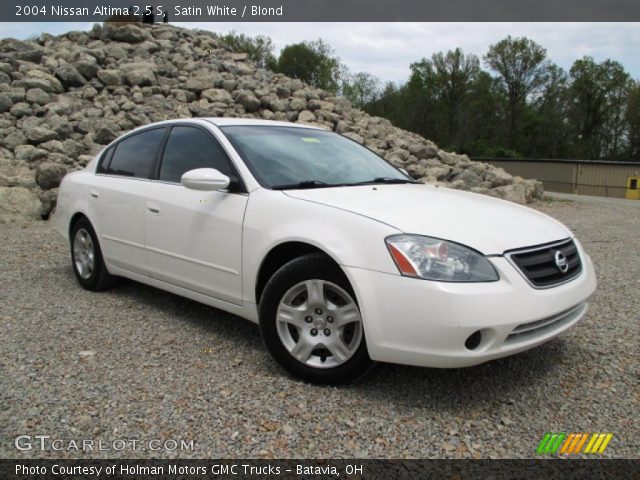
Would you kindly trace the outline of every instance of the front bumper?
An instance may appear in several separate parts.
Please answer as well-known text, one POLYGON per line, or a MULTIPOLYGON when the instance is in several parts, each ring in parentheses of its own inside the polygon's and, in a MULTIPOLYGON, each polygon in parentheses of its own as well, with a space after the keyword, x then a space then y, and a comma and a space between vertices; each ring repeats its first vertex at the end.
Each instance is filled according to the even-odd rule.
POLYGON ((417 279, 351 267, 343 267, 353 286, 361 309, 369 354, 373 360, 394 363, 429 367, 450 368, 470 366, 523 351, 544 343, 574 325, 586 312, 588 300, 596 289, 596 277, 591 260, 577 243, 583 265, 582 273, 571 282, 543 290, 533 289, 505 257, 489 258, 500 274, 500 281, 487 283, 444 283, 417 279), (474 349, 466 348, 465 343, 470 336, 480 330, 482 339, 474 349))

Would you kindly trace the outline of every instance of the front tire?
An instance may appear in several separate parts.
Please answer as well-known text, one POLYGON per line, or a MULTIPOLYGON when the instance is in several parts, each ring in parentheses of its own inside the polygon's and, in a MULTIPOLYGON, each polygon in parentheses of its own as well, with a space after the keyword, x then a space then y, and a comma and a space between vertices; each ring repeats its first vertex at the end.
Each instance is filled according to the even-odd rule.
POLYGON ((362 319, 354 293, 344 273, 324 254, 308 254, 288 262, 274 274, 265 287, 259 306, 261 332, 267 348, 274 359, 292 375, 308 382, 323 384, 340 384, 356 379, 368 371, 373 364, 368 355, 362 319))
POLYGON ((105 265, 97 236, 88 219, 82 217, 73 224, 70 232, 72 265, 76 278, 83 288, 92 291, 101 291, 109 288, 114 285, 117 278, 109 274, 105 265))

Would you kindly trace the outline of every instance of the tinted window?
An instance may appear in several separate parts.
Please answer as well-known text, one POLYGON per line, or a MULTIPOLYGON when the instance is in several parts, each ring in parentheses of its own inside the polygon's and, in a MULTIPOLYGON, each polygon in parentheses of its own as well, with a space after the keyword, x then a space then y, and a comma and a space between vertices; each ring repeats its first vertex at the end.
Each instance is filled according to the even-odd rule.
POLYGON ((143 178, 148 178, 150 170, 160 142, 164 133, 164 128, 160 128, 139 133, 129 137, 118 143, 108 168, 107 174, 119 175, 143 178))
POLYGON ((263 186, 276 187, 303 182, 317 182, 328 185, 351 184, 372 181, 378 178, 384 178, 401 181, 411 181, 406 176, 377 155, 359 144, 334 133, 318 130, 297 127, 263 126, 229 126, 220 128, 263 186))
POLYGON ((230 177, 232 181, 237 180, 237 176, 224 151, 215 138, 209 133, 195 127, 178 126, 172 128, 162 159, 159 176, 160 180, 179 183, 183 174, 190 170, 198 168, 213 168, 230 177))
POLYGON ((103 155, 100 161, 97 172, 100 173, 107 173, 108 166, 112 156, 114 149, 114 147, 110 147, 103 155))

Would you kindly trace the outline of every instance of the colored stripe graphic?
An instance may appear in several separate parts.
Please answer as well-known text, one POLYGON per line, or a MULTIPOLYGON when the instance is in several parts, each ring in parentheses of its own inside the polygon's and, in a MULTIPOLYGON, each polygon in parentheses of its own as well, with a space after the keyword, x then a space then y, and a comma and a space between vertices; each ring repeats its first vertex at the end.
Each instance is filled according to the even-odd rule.
POLYGON ((545 451, 546 445, 549 440, 551 436, 551 434, 547 432, 539 444, 537 450, 536 448, 536 453, 541 454, 545 453, 545 451))
POLYGON ((609 433, 608 433, 605 438, 605 439, 602 444, 598 453, 603 453, 607 447, 613 436, 613 434, 609 433))
POLYGON ((595 433, 593 433, 584 451, 584 453, 591 453, 591 450, 597 440, 599 436, 599 434, 595 433))
POLYGON ((562 447, 560 451, 560 453, 569 453, 575 445, 575 444, 579 438, 579 434, 575 434, 571 433, 573 434, 569 434, 562 447))
POLYGON ((609 444, 613 437, 613 433, 569 433, 571 434, 548 432, 540 442, 536 450, 537 454, 552 454, 556 453, 563 454, 577 454, 581 453, 592 454, 600 454, 604 452, 609 444), (586 447, 583 449, 586 442, 586 447))
POLYGON ((542 454, 548 454, 555 453, 558 449, 562 443, 567 434, 564 433, 547 433, 540 443, 536 451, 537 453, 542 454))
POLYGON ((577 444, 569 453, 579 453, 582 449, 589 435, 585 433, 581 435, 581 438, 577 444))

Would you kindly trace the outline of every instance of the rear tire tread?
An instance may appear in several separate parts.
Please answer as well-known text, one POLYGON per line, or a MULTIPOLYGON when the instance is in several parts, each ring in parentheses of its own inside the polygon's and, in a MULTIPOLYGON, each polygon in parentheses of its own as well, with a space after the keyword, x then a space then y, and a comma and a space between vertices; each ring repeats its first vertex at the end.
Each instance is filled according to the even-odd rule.
POLYGON ((75 276, 82 287, 88 290, 96 292, 106 290, 114 286, 117 282, 117 278, 109 273, 104 262, 101 249, 98 240, 97 236, 89 220, 85 217, 79 217, 73 224, 70 230, 70 239, 72 266, 75 276), (77 271, 75 265, 73 247, 73 241, 76 233, 80 228, 84 228, 89 234, 94 247, 95 265, 91 276, 87 279, 82 278, 77 271))

